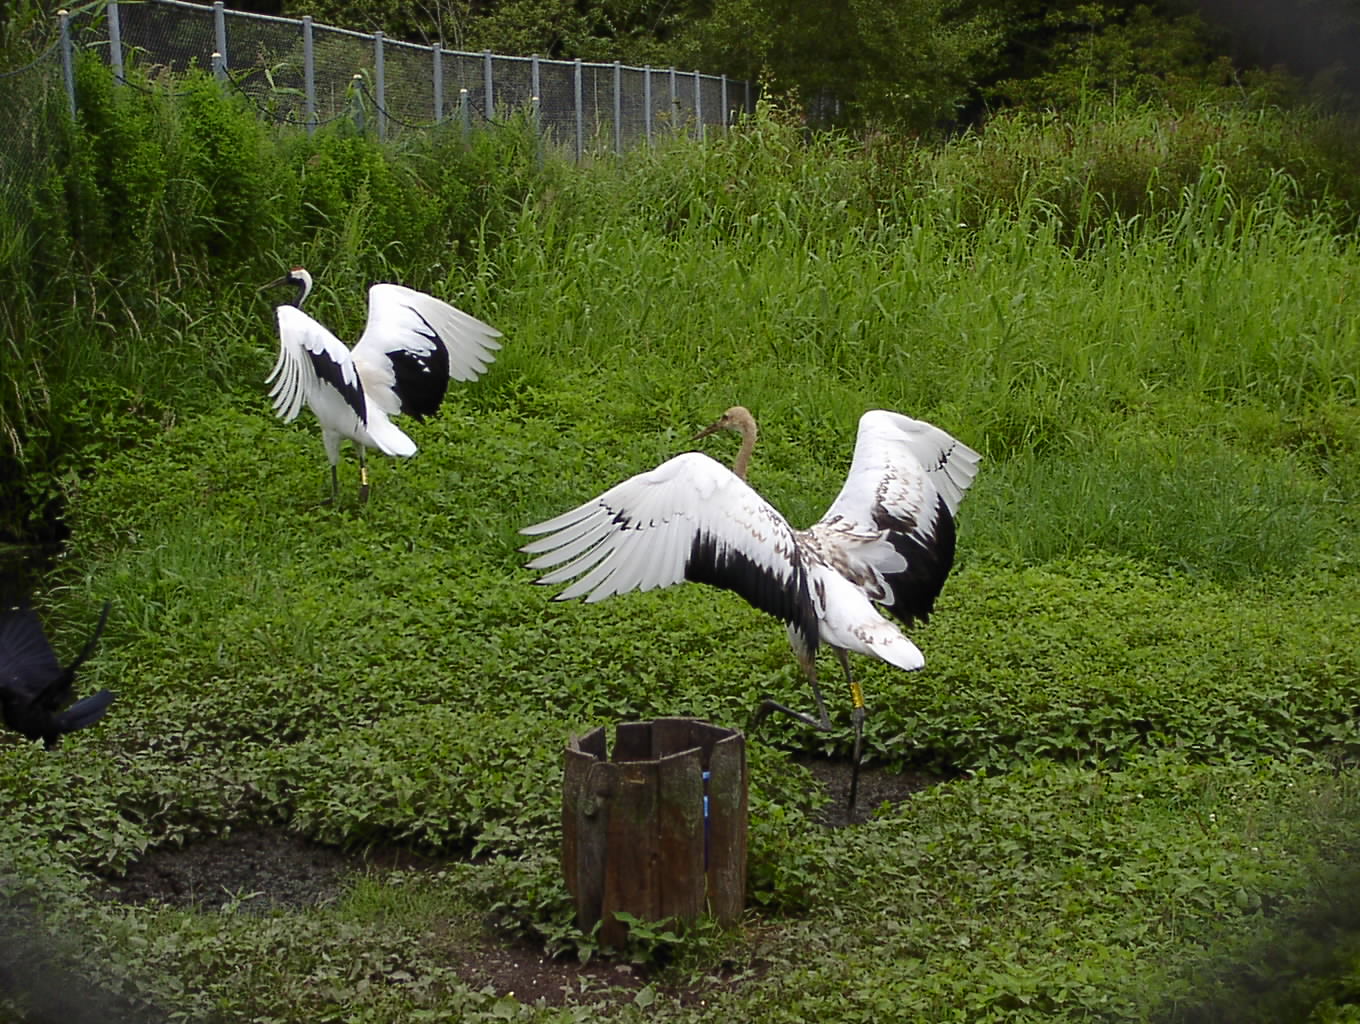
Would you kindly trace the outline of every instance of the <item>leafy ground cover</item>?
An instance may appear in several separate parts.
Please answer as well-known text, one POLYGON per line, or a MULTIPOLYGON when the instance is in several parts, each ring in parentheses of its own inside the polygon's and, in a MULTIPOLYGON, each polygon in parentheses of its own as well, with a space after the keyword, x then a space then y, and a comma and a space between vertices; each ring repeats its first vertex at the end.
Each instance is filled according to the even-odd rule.
MULTIPOLYGON (((484 381, 455 390, 439 419, 410 427, 421 452, 374 465, 371 503, 357 507, 355 464, 344 462, 340 508, 319 507, 329 483, 315 423, 278 424, 262 391, 273 349, 270 311, 248 281, 224 287, 193 330, 225 377, 220 396, 151 423, 72 492, 72 539, 42 599, 60 637, 114 601, 105 644, 84 678, 121 694, 107 722, 51 751, 10 743, 0 758, 0 880, 11 919, 46 936, 15 956, 38 972, 74 972, 135 1016, 199 1021, 586 1020, 1239 1020, 1346 1020, 1357 953, 1357 665, 1360 464, 1354 243, 1324 210, 1305 208, 1279 183, 1238 191, 1210 151, 1188 185, 1155 216, 1109 214, 1078 243, 1053 201, 1029 193, 965 204, 951 160, 918 161, 935 182, 840 206, 883 169, 847 143, 807 142, 772 117, 708 148, 656 151, 578 174, 555 173, 469 235, 445 265, 384 253, 385 268, 445 295, 504 330, 507 347, 484 381), (639 927, 633 948, 607 953, 574 929, 556 861, 561 751, 569 735, 603 723, 684 713, 742 727, 758 694, 808 701, 780 628, 733 597, 695 586, 587 606, 555 604, 524 569, 517 530, 688 447, 694 430, 739 401, 763 424, 751 480, 798 525, 814 521, 838 490, 860 412, 885 406, 934 420, 985 453, 984 468, 961 510, 959 561, 931 623, 916 633, 928 666, 913 676, 863 663, 873 767, 946 779, 845 828, 822 825, 812 761, 844 759, 850 739, 846 707, 827 737, 778 721, 752 738, 750 913, 739 929, 639 927), (255 908, 247 885, 192 905, 107 899, 158 857, 245 832, 323 844, 349 857, 323 901, 255 908), (470 952, 594 962, 551 1001, 468 964, 470 952)), ((359 262, 317 263, 334 238, 304 255, 323 284, 312 311, 347 337, 362 323, 359 262)))

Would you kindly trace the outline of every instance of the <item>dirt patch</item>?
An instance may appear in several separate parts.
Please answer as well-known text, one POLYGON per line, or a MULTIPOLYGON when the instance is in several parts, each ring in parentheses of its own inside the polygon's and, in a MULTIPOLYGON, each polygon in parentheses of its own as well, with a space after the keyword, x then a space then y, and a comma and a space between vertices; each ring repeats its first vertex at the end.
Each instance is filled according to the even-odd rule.
MULTIPOLYGON (((437 870, 446 862, 393 847, 351 854, 280 829, 252 828, 179 847, 156 848, 129 869, 124 878, 105 882, 104 897, 132 904, 160 903, 207 912, 228 909, 257 913, 325 906, 339 901, 353 873, 368 870, 437 870)), ((499 944, 490 938, 459 948, 458 974, 470 985, 513 997, 523 1003, 617 1005, 630 1003, 655 978, 630 965, 599 959, 583 965, 573 959, 551 959, 537 949, 499 944)), ((856 808, 846 808, 851 770, 849 762, 809 756, 798 758, 826 789, 831 801, 818 812, 818 820, 831 828, 866 822, 883 803, 900 803, 943 778, 915 771, 902 773, 871 767, 861 771, 856 808)), ((758 969, 733 963, 699 985, 680 988, 658 986, 665 995, 687 1005, 698 1005, 721 991, 741 985, 758 969)))
POLYGON ((357 858, 282 830, 260 828, 240 831, 179 847, 162 847, 154 850, 129 868, 124 878, 107 882, 108 895, 122 902, 137 904, 156 902, 208 911, 234 906, 237 910, 258 912, 319 906, 334 902, 342 893, 344 876, 363 866, 357 858))
POLYGON ((830 827, 836 828, 867 822, 884 803, 896 804, 929 787, 948 780, 942 775, 916 771, 896 772, 874 767, 861 768, 855 807, 851 809, 847 806, 852 769, 851 762, 808 755, 795 758, 825 787, 830 801, 816 812, 816 820, 830 827))

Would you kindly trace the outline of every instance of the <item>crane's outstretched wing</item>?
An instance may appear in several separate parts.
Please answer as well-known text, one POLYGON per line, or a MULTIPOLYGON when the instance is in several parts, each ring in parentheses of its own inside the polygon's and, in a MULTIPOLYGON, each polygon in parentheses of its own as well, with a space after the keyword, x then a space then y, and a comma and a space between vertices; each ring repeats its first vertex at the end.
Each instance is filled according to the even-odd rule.
POLYGON ((436 412, 445 395, 449 380, 471 381, 483 374, 495 357, 501 332, 433 296, 395 284, 374 284, 369 291, 369 311, 365 330, 353 350, 353 357, 371 401, 390 415, 402 413, 421 419, 436 412))
POLYGON ((521 530, 526 535, 545 535, 520 549, 537 557, 528 564, 531 569, 551 569, 536 582, 549 585, 573 581, 556 599, 585 598, 589 603, 632 590, 647 590, 689 581, 706 583, 736 592, 755 607, 776 616, 788 626, 791 640, 806 653, 816 651, 819 625, 809 592, 807 571, 794 530, 772 506, 728 469, 702 453, 689 452, 671 459, 652 470, 632 477, 569 512, 521 530))
POLYGON ((807 532, 823 556, 903 621, 926 620, 951 568, 955 546, 954 513, 977 472, 980 454, 931 424, 888 411, 874 410, 861 416, 853 459, 845 484, 823 518, 807 532))
POLYGON ((30 607, 19 607, 0 610, 0 690, 10 696, 31 699, 37 696, 52 682, 60 678, 62 670, 57 658, 47 639, 38 616, 30 607))
POLYGON ((276 310, 280 339, 280 352, 274 368, 265 381, 274 385, 269 393, 275 413, 287 423, 296 418, 305 400, 321 418, 324 407, 338 420, 353 417, 351 435, 362 428, 367 418, 367 402, 351 354, 344 344, 326 328, 303 311, 291 305, 280 305, 276 310))

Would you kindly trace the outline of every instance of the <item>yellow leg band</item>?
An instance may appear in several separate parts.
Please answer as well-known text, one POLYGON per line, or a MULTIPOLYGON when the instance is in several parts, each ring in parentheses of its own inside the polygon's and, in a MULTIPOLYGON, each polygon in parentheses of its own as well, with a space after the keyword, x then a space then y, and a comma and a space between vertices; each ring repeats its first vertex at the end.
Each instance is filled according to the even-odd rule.
POLYGON ((361 467, 361 484, 366 485, 369 483, 367 467, 365 465, 361 467))
POLYGON ((850 684, 853 706, 856 709, 864 708, 865 705, 861 687, 859 682, 852 680, 850 684))

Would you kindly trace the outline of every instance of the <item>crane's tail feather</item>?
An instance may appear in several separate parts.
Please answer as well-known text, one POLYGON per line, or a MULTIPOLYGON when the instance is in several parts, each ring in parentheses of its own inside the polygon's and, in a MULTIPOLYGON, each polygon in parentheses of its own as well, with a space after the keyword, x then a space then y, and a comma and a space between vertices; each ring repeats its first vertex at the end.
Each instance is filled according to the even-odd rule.
POLYGON ((78 701, 65 711, 55 717, 56 729, 62 734, 93 725, 102 719, 115 698, 115 694, 111 690, 103 689, 78 701))
POLYGON ((861 638, 867 645, 858 649, 863 653, 869 654, 906 671, 914 671, 922 669, 925 664, 925 658, 920 649, 894 626, 885 620, 880 625, 887 628, 865 629, 861 638))
POLYGON ((80 652, 67 668, 66 672, 72 674, 91 654, 105 626, 112 602, 106 600, 103 605, 100 617, 95 629, 80 652))

